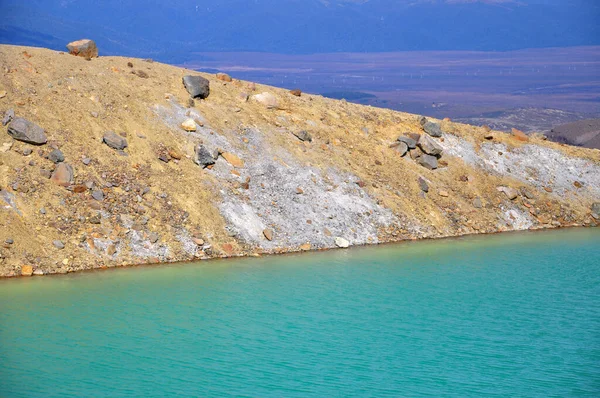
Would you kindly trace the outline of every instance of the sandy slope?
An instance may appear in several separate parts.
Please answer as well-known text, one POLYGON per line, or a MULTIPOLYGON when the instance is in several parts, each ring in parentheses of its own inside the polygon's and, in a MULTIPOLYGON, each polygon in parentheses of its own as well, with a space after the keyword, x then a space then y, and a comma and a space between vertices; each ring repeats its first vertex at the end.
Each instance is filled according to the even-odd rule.
POLYGON ((235 80, 227 83, 205 74, 211 84, 211 96, 192 105, 180 78, 195 72, 163 64, 118 57, 101 57, 90 61, 46 49, 0 46, 0 90, 7 93, 0 101, 0 112, 9 109, 44 128, 50 142, 40 148, 11 139, 3 126, 0 139, 0 242, 14 241, 1 247, 0 276, 20 275, 27 265, 39 274, 136 264, 335 247, 334 238, 341 237, 356 244, 567 225, 595 225, 590 205, 600 200, 600 151, 564 146, 536 139, 526 143, 496 131, 493 140, 484 140, 484 129, 442 121, 443 138, 435 140, 446 149, 441 159, 448 165, 431 171, 389 147, 402 132, 423 133, 417 116, 307 95, 294 97, 285 90, 235 80), (56 167, 46 156, 57 147, 76 171, 71 187, 60 187, 43 175, 56 167), (207 148, 236 155, 244 163, 235 168, 221 155, 212 169, 203 169, 194 162, 194 147, 202 142, 207 148), (109 130, 125 134, 129 145, 124 156, 102 143, 102 135, 109 130), (279 99, 279 109, 271 109, 245 96, 269 91, 279 99), (185 132, 179 124, 190 116, 200 122, 197 132, 185 132), (519 196, 511 201, 497 186, 520 188, 519 196), (304 143, 291 133, 306 129, 314 139, 304 143), (429 181, 429 193, 423 193, 418 184, 419 175, 429 181), (91 198, 92 191, 103 191, 103 201, 91 198), (168 163, 158 159, 170 151, 173 158, 168 163), (265 228, 274 232, 271 242, 264 237, 265 228), (63 250, 54 246, 55 239, 64 242, 63 250), (141 77, 131 71, 143 71, 148 77, 141 77))

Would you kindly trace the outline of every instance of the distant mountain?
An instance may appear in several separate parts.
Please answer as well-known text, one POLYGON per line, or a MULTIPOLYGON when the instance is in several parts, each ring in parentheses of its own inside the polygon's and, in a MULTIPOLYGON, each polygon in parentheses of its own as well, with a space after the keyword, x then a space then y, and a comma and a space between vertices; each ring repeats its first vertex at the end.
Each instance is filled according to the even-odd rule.
POLYGON ((509 50, 523 48, 553 47, 600 44, 600 4, 595 0, 284 0, 223 0, 219 2, 200 0, 102 0, 1 0, 0 43, 30 45, 62 49, 67 41, 85 37, 96 39, 102 53, 150 57, 173 62, 189 59, 192 51, 255 51, 287 53, 346 52, 378 52, 412 50, 509 50))

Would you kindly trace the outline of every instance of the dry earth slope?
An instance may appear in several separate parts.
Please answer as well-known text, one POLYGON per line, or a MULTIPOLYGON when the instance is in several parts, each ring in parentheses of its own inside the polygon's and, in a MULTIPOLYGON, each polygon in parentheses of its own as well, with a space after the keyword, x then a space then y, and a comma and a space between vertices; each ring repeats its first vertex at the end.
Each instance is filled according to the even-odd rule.
POLYGON ((549 143, 540 137, 520 137, 446 121, 432 121, 424 127, 434 135, 441 126, 441 138, 426 134, 418 116, 302 94, 298 97, 285 90, 195 72, 163 64, 118 57, 83 58, 44 49, 0 45, 0 116, 6 115, 0 137, 0 276, 35 275, 128 265, 329 248, 341 246, 502 231, 578 225, 597 226, 600 197, 600 151, 549 143), (34 145, 13 138, 8 131, 24 127, 22 117, 45 130, 46 144, 34 145), (181 80, 184 75, 203 76, 210 81, 210 96, 192 101, 181 80), (436 156, 427 156, 418 147, 408 152, 398 136, 421 139, 420 147, 436 156), (190 125, 187 130, 180 125, 187 120, 190 125), (437 170, 422 166, 438 164, 437 170), (125 139, 128 147, 118 149, 125 139))

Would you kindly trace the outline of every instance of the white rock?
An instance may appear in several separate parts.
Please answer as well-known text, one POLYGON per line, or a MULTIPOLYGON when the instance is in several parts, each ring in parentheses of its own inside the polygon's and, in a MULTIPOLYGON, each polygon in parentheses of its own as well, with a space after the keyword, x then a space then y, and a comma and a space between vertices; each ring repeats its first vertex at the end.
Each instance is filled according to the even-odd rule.
POLYGON ((279 104, 277 98, 272 94, 268 92, 263 92, 263 93, 255 95, 251 97, 254 101, 261 103, 270 109, 279 107, 279 104))
POLYGON ((184 121, 181 125, 181 126, 184 130, 192 132, 196 131, 197 128, 196 123, 193 119, 189 118, 188 119, 184 121))
POLYGON ((340 237, 336 237, 334 241, 335 241, 335 245, 340 248, 348 248, 349 246, 349 242, 345 239, 340 237))

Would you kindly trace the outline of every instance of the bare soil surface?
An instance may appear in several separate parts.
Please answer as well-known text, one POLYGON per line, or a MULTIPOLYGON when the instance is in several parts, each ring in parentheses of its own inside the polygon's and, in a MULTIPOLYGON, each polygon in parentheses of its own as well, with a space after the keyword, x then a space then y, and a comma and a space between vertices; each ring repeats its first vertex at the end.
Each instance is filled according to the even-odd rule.
POLYGON ((37 146, 13 139, 5 125, 0 133, 0 276, 39 275, 118 266, 331 248, 347 243, 353 245, 524 229, 548 228, 576 225, 597 225, 593 204, 600 201, 600 151, 557 144, 532 136, 525 142, 512 135, 447 121, 439 121, 443 135, 432 140, 444 149, 436 170, 429 170, 413 159, 419 150, 404 154, 396 139, 408 133, 425 135, 418 116, 304 94, 296 96, 283 89, 238 80, 224 81, 213 75, 133 58, 103 57, 88 59, 40 48, 0 46, 0 117, 10 110, 44 129, 48 143, 37 146), (183 75, 202 75, 210 81, 210 96, 192 101, 182 82, 183 75), (215 155, 214 165, 204 168, 195 162, 195 149, 199 144, 215 155), (127 141, 127 147, 118 151, 102 142, 109 130, 127 141), (66 166, 58 166, 56 149, 74 172, 63 181, 66 166), (253 97, 263 92, 273 101, 266 104, 253 97), (190 118, 195 132, 181 127, 190 118))

